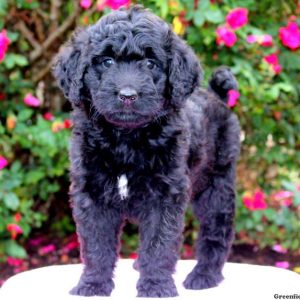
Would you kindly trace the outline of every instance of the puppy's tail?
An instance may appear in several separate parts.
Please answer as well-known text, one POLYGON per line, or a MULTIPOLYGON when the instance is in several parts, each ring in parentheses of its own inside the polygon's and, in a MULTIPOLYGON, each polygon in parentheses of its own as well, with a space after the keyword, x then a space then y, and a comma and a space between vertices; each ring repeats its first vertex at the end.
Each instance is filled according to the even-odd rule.
POLYGON ((216 69, 213 73, 209 81, 209 85, 208 90, 212 92, 218 96, 222 101, 227 102, 228 98, 228 91, 232 89, 237 91, 238 87, 238 84, 236 79, 229 67, 223 66, 221 66, 216 69))

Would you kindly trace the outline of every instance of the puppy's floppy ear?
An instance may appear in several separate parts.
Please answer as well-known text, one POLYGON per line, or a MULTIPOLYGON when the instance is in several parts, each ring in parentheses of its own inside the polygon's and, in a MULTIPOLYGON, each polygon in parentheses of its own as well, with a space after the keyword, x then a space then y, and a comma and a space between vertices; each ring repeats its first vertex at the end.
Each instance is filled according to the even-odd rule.
POLYGON ((183 106, 185 101, 197 87, 199 87, 201 81, 203 77, 202 69, 201 69, 199 61, 192 49, 186 45, 184 41, 172 32, 171 31, 170 48, 169 69, 169 87, 171 102, 172 105, 179 108, 183 106))
POLYGON ((75 33, 72 37, 61 50, 54 60, 53 68, 53 72, 54 76, 57 80, 59 86, 63 92, 66 98, 67 98, 75 105, 79 105, 83 99, 83 86, 84 88, 83 78, 86 68, 88 64, 87 56, 85 54, 88 42, 88 37, 85 30, 75 33))

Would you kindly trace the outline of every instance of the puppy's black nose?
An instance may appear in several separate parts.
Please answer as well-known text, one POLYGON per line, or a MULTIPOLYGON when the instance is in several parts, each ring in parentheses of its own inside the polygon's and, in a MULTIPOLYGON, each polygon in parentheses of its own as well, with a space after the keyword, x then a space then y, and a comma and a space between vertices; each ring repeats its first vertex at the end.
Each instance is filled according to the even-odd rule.
POLYGON ((126 87, 121 89, 118 96, 119 100, 123 102, 125 105, 129 105, 136 100, 137 100, 138 96, 136 90, 133 90, 135 89, 128 87, 126 87))

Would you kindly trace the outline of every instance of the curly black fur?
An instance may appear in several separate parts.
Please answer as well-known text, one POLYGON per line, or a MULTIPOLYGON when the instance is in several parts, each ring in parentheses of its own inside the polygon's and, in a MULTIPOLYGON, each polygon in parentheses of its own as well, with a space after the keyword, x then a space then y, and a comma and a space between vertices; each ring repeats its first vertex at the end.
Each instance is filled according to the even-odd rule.
POLYGON ((149 11, 135 5, 132 9, 116 11, 100 19, 95 25, 76 33, 58 56, 54 68, 54 73, 62 90, 73 106, 73 130, 70 153, 71 165, 71 183, 70 193, 81 246, 81 254, 85 267, 79 283, 70 293, 80 295, 110 295, 114 285, 112 278, 118 252, 120 232, 125 219, 139 222, 140 242, 138 265, 140 278, 137 284, 138 297, 169 297, 178 295, 172 278, 181 241, 185 208, 190 200, 201 225, 197 246, 198 263, 185 280, 184 286, 189 289, 201 289, 216 286, 222 279, 222 269, 232 242, 235 201, 235 165, 239 150, 239 125, 237 119, 216 94, 224 98, 227 91, 236 87, 236 82, 229 70, 222 68, 216 71, 210 81, 210 92, 198 87, 203 75, 197 58, 193 52, 179 37, 175 35, 167 24, 149 11), (125 195, 120 192, 120 178, 127 179, 125 195))

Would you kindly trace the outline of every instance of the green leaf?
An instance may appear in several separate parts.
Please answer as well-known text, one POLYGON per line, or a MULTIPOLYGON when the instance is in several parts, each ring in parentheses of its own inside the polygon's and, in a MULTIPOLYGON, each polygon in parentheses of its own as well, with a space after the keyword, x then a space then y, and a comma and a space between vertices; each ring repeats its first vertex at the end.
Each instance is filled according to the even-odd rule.
POLYGON ((10 192, 12 193, 9 193, 5 194, 3 200, 6 207, 14 211, 19 207, 19 198, 15 195, 17 194, 10 192))
POLYGON ((24 66, 28 65, 28 61, 26 57, 21 55, 15 54, 15 61, 16 65, 20 66, 24 66))
POLYGON ((208 0, 202 0, 200 1, 199 2, 198 9, 202 11, 204 11, 208 9, 210 5, 210 1, 208 0))
POLYGON ((300 58, 299 53, 295 52, 294 54, 292 51, 286 51, 280 55, 280 61, 281 63, 284 67, 284 69, 291 70, 300 70, 300 58))
POLYGON ((203 25, 205 21, 204 14, 202 11, 198 10, 197 10, 194 15, 193 17, 193 21, 195 25, 199 27, 203 25))
POLYGON ((7 13, 8 3, 8 1, 6 0, 0 0, 0 15, 3 16, 7 13))
POLYGON ((19 122, 23 122, 29 119, 30 119, 33 114, 33 110, 29 109, 26 108, 26 109, 21 110, 17 117, 18 121, 19 122))
POLYGON ((18 244, 17 243, 15 240, 9 240, 5 242, 4 243, 4 250, 7 255, 10 256, 18 258, 26 258, 27 256, 27 254, 24 248, 18 244))
POLYGON ((5 57, 4 62, 3 62, 7 69, 11 69, 15 67, 16 66, 24 66, 28 65, 28 61, 27 58, 19 54, 8 53, 5 57))
POLYGON ((26 174, 25 181, 26 184, 35 184, 41 180, 42 178, 46 177, 46 174, 41 170, 31 170, 26 174))
POLYGON ((212 23, 218 24, 224 21, 223 15, 222 14, 220 10, 217 9, 213 10, 211 9, 204 12, 204 16, 206 20, 212 23))

